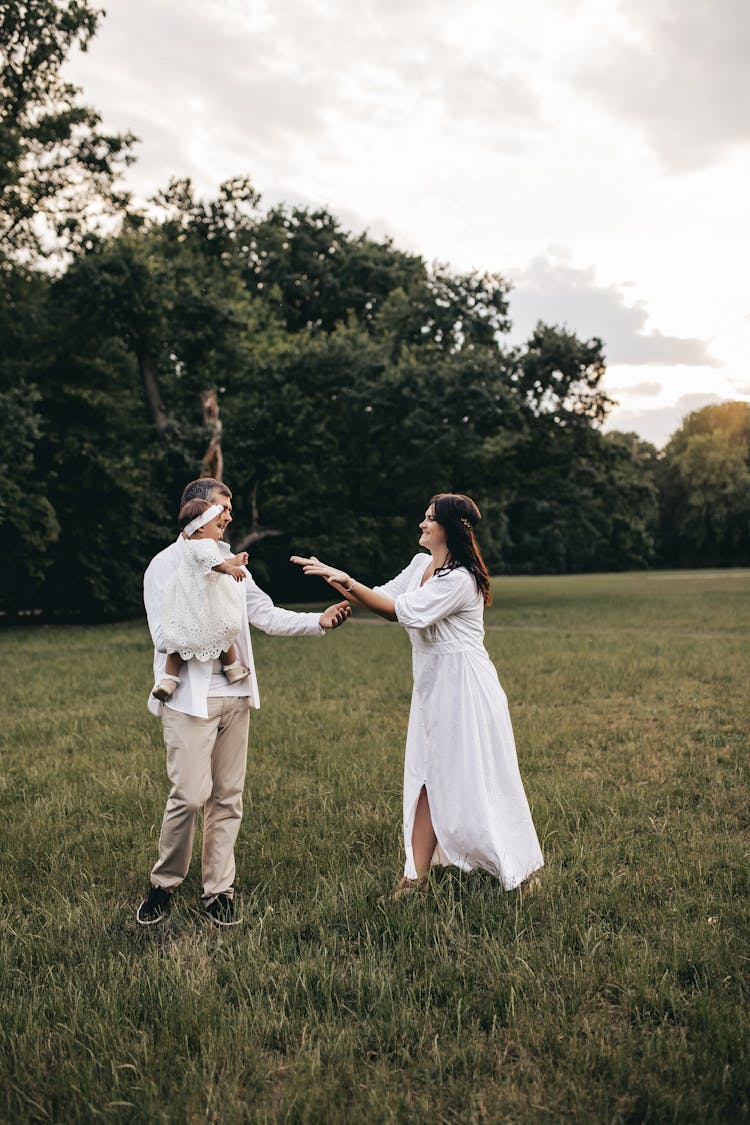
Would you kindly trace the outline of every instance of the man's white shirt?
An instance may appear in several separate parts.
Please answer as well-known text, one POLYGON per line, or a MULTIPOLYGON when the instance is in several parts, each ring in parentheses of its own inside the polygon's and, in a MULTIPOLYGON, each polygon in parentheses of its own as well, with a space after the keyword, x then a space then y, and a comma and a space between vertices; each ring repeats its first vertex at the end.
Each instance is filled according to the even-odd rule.
MULTIPOLYGON (((229 694, 249 697, 253 708, 260 708, 260 700, 251 645, 249 624, 269 634, 285 636, 302 635, 325 635, 325 630, 319 625, 319 613, 295 612, 276 607, 270 597, 258 587, 247 569, 244 581, 236 582, 227 575, 225 580, 234 584, 238 598, 244 600, 246 607, 242 627, 234 643, 239 661, 250 668, 250 677, 236 684, 212 690, 212 676, 220 667, 217 662, 192 659, 184 662, 180 675, 180 683, 166 706, 190 715, 208 718, 207 701, 210 694, 229 694)), ((161 621, 162 592, 166 583, 178 565, 180 545, 179 538, 153 558, 144 575, 144 601, 148 624, 154 646, 154 678, 157 683, 165 674, 166 660, 161 621)), ((158 717, 162 705, 150 695, 147 708, 158 717)), ((228 544, 219 541, 218 546, 227 558, 233 553, 228 544)))

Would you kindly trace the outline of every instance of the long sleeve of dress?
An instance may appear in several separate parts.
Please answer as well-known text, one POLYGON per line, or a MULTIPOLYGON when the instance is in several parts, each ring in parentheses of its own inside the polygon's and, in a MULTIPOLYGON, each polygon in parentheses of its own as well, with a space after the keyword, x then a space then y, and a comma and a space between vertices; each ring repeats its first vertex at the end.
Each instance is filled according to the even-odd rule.
POLYGON ((421 553, 414 556, 408 566, 392 579, 383 584, 373 587, 374 591, 394 600, 408 589, 412 575, 415 569, 421 566, 424 572, 429 561, 429 555, 421 553))
POLYGON ((424 586, 409 590, 395 598, 395 611, 398 622, 405 627, 418 629, 425 628, 447 617, 473 605, 476 599, 476 586, 473 576, 464 568, 457 568, 451 571, 434 576, 424 586))

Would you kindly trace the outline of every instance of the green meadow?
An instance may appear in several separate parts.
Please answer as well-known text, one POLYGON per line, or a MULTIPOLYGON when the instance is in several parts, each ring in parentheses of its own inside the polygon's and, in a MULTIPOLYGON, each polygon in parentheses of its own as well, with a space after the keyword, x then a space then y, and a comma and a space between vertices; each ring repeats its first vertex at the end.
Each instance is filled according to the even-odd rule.
POLYGON ((144 931, 134 918, 154 858, 167 785, 158 722, 146 713, 151 654, 146 625, 12 628, 0 634, 3 694, 0 973, 0 1118, 5 1122, 498 1122, 737 1122, 750 1119, 748 1008, 748 783, 750 570, 496 579, 486 641, 509 697, 524 780, 547 863, 535 895, 506 894, 488 875, 436 871, 425 899, 394 902, 387 896, 401 874, 401 767, 411 687, 409 643, 401 628, 359 617, 325 639, 253 636, 263 708, 252 714, 245 814, 237 855, 243 926, 219 932, 199 914, 199 864, 195 862, 165 924, 144 931))

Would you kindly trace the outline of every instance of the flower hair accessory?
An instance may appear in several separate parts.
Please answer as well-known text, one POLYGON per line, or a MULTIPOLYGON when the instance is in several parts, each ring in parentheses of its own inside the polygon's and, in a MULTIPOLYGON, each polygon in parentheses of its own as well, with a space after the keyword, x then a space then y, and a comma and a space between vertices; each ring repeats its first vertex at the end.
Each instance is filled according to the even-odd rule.
POLYGON ((462 523, 467 529, 471 529, 471 524, 469 520, 465 517, 460 517, 462 523))

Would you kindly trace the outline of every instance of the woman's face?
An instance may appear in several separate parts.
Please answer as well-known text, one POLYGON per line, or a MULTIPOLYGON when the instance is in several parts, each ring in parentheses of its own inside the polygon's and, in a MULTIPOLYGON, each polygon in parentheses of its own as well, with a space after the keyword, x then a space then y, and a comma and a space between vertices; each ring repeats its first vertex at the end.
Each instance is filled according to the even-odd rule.
POLYGON ((420 525, 421 535, 419 541, 419 545, 428 549, 434 554, 444 553, 446 549, 446 537, 444 527, 434 519, 434 505, 430 504, 420 525))

